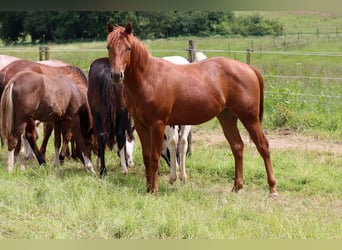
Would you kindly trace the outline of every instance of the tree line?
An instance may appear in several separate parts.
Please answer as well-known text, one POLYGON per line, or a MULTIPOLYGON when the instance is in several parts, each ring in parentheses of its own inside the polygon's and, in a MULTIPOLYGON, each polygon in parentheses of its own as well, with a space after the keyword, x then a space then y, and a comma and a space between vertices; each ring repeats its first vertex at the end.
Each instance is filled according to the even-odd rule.
POLYGON ((278 36, 283 34, 283 25, 279 21, 265 18, 259 14, 242 15, 236 16, 234 12, 186 11, 163 11, 159 12, 153 11, 26 11, 8 12, 2 11, 0 17, 0 38, 5 44, 9 44, 27 42, 36 43, 57 42, 68 42, 80 39, 99 40, 103 40, 107 37, 106 24, 110 22, 121 25, 125 25, 128 21, 133 24, 135 35, 142 39, 152 39, 182 36, 210 36, 217 35, 226 36, 230 35, 253 36, 258 36, 271 35, 278 36))

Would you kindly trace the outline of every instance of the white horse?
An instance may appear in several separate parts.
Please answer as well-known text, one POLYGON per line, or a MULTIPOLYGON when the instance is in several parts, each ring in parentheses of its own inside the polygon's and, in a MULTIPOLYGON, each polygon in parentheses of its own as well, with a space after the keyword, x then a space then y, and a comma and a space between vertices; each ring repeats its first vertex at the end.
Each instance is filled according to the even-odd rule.
MULTIPOLYGON (((164 141, 161 155, 166 161, 170 167, 169 183, 172 184, 176 181, 177 177, 177 171, 179 168, 180 174, 180 180, 185 182, 187 176, 185 166, 185 159, 187 155, 191 154, 191 141, 189 142, 189 136, 191 138, 192 129, 191 125, 181 125, 183 126, 175 125, 168 125, 165 129, 164 141)), ((163 57, 163 59, 171 62, 177 64, 189 64, 189 61, 185 58, 181 56, 169 56, 167 57, 163 57)), ((202 52, 195 52, 195 60, 197 61, 207 58, 202 52)))

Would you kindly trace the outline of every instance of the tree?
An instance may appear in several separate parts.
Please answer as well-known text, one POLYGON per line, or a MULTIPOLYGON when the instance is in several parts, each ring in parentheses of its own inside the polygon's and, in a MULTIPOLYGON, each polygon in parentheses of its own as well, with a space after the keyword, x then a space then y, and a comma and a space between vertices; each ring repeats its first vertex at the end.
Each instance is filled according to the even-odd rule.
POLYGON ((24 26, 23 24, 26 16, 26 12, 1 12, 0 19, 1 26, 0 27, 0 38, 7 44, 11 43, 12 42, 17 42, 21 39, 25 40, 24 39, 25 35, 24 26))

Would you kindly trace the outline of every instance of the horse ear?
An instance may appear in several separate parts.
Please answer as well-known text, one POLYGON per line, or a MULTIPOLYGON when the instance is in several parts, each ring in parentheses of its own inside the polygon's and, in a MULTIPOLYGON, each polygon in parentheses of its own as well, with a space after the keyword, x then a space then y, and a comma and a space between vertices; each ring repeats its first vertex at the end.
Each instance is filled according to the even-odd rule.
POLYGON ((107 24, 107 29, 108 33, 112 32, 114 28, 114 27, 110 22, 108 23, 107 24))
POLYGON ((133 30, 133 28, 131 24, 132 23, 128 23, 125 28, 125 30, 129 35, 132 34, 133 30))

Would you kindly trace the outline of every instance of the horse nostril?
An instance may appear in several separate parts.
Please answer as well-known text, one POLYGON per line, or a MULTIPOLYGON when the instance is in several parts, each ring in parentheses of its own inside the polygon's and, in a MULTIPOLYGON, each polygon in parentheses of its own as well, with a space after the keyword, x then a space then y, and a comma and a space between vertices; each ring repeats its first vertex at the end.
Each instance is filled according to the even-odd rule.
POLYGON ((111 77, 114 81, 116 83, 120 83, 122 80, 124 76, 124 73, 120 71, 121 72, 115 73, 117 72, 111 72, 111 77))

